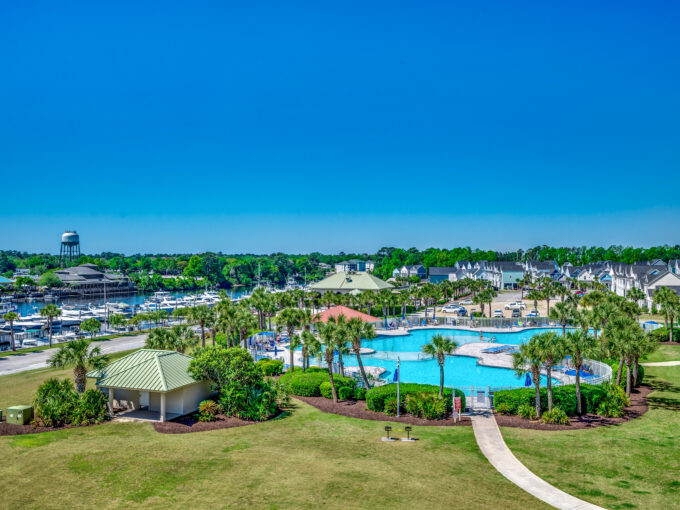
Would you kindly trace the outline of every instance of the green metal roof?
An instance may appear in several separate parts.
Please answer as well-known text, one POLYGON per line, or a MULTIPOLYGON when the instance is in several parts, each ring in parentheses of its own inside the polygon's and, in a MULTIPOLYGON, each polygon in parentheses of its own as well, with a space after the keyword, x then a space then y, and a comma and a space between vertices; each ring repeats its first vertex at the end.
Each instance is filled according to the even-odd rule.
POLYGON ((372 290, 391 289, 395 287, 369 273, 363 272, 337 272, 320 281, 309 285, 312 290, 335 291, 351 291, 356 289, 360 291, 367 290, 372 290))
POLYGON ((142 349, 109 364, 104 370, 95 370, 86 375, 91 378, 96 378, 99 386, 158 392, 165 392, 174 390, 197 382, 188 372, 191 357, 174 351, 142 349))

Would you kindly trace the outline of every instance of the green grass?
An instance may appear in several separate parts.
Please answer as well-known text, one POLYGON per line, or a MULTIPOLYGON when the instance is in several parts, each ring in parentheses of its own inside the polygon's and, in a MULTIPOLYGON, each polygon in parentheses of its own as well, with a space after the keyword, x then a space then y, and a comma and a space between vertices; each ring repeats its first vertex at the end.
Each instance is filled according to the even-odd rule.
POLYGON ((680 361, 680 345, 668 345, 660 344, 656 351, 651 354, 644 359, 643 362, 650 362, 673 361, 680 361))
MULTIPOLYGON (((656 389, 648 398, 650 409, 643 417, 621 425, 587 430, 555 432, 539 432, 527 430, 505 428, 501 431, 509 447, 526 466, 552 484, 573 495, 610 509, 625 508, 666 509, 677 507, 680 487, 677 477, 680 464, 680 366, 674 367, 646 367, 646 381, 656 389)), ((656 362, 679 358, 675 349, 657 351, 656 362)))
MULTIPOLYGON (((51 348, 58 347, 59 344, 54 343, 52 347, 48 345, 44 346, 33 347, 22 349, 15 351, 2 351, 0 354, 0 358, 18 355, 22 355, 27 353, 43 351, 51 348)), ((106 341, 121 337, 141 335, 148 332, 148 329, 143 331, 125 332, 93 338, 94 340, 88 337, 85 337, 88 342, 97 341, 106 341)))
MULTIPOLYGON (((323 413, 303 403, 296 402, 292 412, 284 418, 240 428, 181 435, 167 435, 156 433, 151 424, 127 423, 109 423, 99 426, 17 437, 0 437, 0 490, 3 506, 29 508, 123 508, 142 505, 146 508, 190 507, 203 508, 449 508, 458 504, 471 508, 497 507, 522 509, 547 507, 506 480, 492 468, 478 450, 471 427, 416 427, 415 434, 420 440, 414 444, 380 442, 385 422, 365 421, 323 413)), ((403 428, 403 424, 393 424, 394 428, 403 428)))

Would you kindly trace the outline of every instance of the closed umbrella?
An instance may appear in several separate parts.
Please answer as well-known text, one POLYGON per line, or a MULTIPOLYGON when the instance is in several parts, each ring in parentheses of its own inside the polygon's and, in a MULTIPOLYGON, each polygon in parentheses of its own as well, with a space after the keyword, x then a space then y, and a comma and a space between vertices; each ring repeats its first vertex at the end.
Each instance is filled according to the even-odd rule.
POLYGON ((532 386, 532 382, 531 377, 529 373, 527 373, 525 379, 525 386, 528 387, 532 386))

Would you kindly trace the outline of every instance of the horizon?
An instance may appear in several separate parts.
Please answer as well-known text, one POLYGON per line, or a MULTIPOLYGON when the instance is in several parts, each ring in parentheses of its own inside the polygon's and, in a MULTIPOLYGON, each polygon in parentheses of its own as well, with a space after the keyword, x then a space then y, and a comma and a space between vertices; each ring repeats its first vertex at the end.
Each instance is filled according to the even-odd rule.
POLYGON ((104 6, 78 2, 64 6, 3 5, 0 20, 0 43, 5 47, 0 130, 0 165, 8 187, 0 203, 1 249, 53 253, 65 228, 78 229, 86 252, 308 252, 369 251, 384 246, 468 246, 507 251, 533 245, 660 245, 678 242, 669 226, 680 222, 680 150, 680 100, 680 33, 674 28, 680 6, 659 1, 653 8, 632 3, 548 5, 488 2, 479 5, 439 3, 417 10, 405 4, 348 2, 340 6, 308 4, 236 6, 210 2, 196 6, 159 4, 104 6))

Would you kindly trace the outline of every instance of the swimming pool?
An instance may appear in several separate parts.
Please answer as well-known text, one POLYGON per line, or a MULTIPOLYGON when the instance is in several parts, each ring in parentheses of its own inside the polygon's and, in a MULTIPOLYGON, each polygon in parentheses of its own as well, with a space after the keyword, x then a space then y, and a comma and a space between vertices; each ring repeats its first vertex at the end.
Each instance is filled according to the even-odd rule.
MULTIPOLYGON (((422 346, 428 343, 435 334, 452 337, 459 345, 479 341, 479 332, 455 329, 416 329, 406 336, 379 336, 374 339, 363 341, 361 346, 376 350, 376 354, 361 355, 364 366, 384 367, 387 371, 381 378, 391 381, 397 364, 396 356, 401 355, 401 368, 400 381, 427 384, 439 384, 439 365, 435 359, 416 359, 422 351, 422 346)), ((477 364, 477 358, 465 356, 446 356, 444 371, 445 385, 460 387, 524 387, 524 376, 518 376, 512 369, 489 367, 477 364)), ((519 345, 536 335, 548 331, 561 331, 561 328, 539 328, 518 332, 482 333, 487 341, 494 335, 497 343, 519 345)), ((358 363, 355 355, 343 355, 344 366, 356 366, 358 363)), ((542 384, 546 384, 546 378, 542 375, 542 384)))

